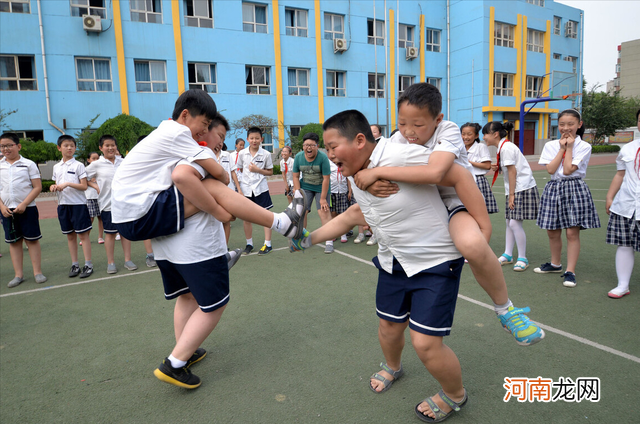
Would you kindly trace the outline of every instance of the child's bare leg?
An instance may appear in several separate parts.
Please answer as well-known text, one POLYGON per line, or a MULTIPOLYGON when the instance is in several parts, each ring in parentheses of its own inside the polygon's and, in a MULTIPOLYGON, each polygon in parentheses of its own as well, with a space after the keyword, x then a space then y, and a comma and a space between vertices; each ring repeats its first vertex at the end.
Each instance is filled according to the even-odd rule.
POLYGON ((551 263, 557 265, 561 265, 562 237, 562 232, 561 228, 556 230, 547 230, 547 235, 548 235, 551 254, 551 263))
MULTIPOLYGON (((393 322, 380 319, 378 334, 380 344, 386 363, 392 370, 397 371, 401 369, 401 357, 405 342, 404 332, 409 322, 399 323, 393 322)), ((370 384, 373 389, 378 392, 384 389, 384 385, 382 381, 375 379, 371 379, 370 384)), ((377 372, 388 380, 393 381, 394 377, 385 370, 381 370, 377 372)))
POLYGON ((230 228, 231 230, 230 221, 229 223, 228 221, 223 223, 223 227, 225 235, 226 244, 228 245, 230 236, 230 228))
MULTIPOLYGON (((91 261, 91 252, 90 235, 90 231, 88 231, 78 234, 78 236, 82 242, 82 248, 84 256, 85 262, 87 261, 91 261)), ((77 252, 77 248, 76 246, 76 250, 77 252)))
POLYGON ((176 342, 178 342, 187 323, 192 314, 199 308, 197 302, 191 293, 187 293, 178 297, 174 309, 174 330, 176 342))
POLYGON ((121 236, 121 245, 122 245, 125 262, 130 261, 131 261, 131 241, 121 236))
POLYGON ((12 263, 14 269, 15 277, 24 278, 23 267, 23 255, 24 257, 23 248, 23 244, 22 239, 17 241, 9 244, 10 255, 12 263))
MULTIPOLYGON (((115 256, 114 254, 116 233, 105 233, 105 243, 104 243, 107 259, 108 264, 115 264, 115 256)), ((121 236, 121 240, 123 239, 121 236)))
POLYGON ((31 260, 33 271, 34 276, 42 273, 41 266, 41 246, 38 240, 32 241, 24 240, 28 248, 31 260))
POLYGON ((366 225, 366 222, 358 204, 350 206, 346 211, 319 228, 311 233, 311 240, 312 244, 315 244, 336 238, 347 232, 356 225, 366 225))
POLYGON ((246 239, 251 239, 252 237, 252 226, 251 222, 245 221, 243 221, 243 227, 246 239))
POLYGON ((68 246, 72 262, 73 263, 77 263, 78 261, 78 255, 77 234, 74 232, 72 232, 67 234, 68 246))
POLYGON ((188 319, 177 342, 171 354, 174 357, 182 361, 187 361, 215 328, 219 321, 223 312, 226 307, 226 305, 212 312, 203 312, 199 307, 194 311, 188 319))
POLYGON ((577 226, 566 229, 567 245, 567 266, 566 271, 575 273, 575 270, 579 256, 580 250, 580 227, 577 226))
MULTIPOLYGON (((431 336, 420 333, 410 329, 412 343, 419 357, 429 372, 439 383, 442 387, 444 393, 454 401, 461 401, 464 397, 464 389, 462 381, 460 364, 458 359, 454 352, 447 346, 443 342, 443 337, 431 336)), ((449 412, 453 409, 443 401, 437 393, 432 399, 445 414, 449 412)), ((432 418, 436 416, 425 401, 418 406, 418 410, 432 418)))
POLYGON ((103 222, 101 217, 99 216, 96 218, 98 219, 99 229, 99 238, 103 238, 104 233, 103 222))
POLYGON ((148 255, 153 254, 153 252, 151 240, 145 240, 143 241, 146 252, 148 255))
POLYGON ((232 217, 221 207, 220 207, 214 198, 207 189, 200 178, 200 175, 196 169, 188 165, 177 165, 172 173, 172 179, 175 185, 184 197, 184 203, 185 219, 200 211, 204 211, 210 214, 220 221, 229 221, 232 217))

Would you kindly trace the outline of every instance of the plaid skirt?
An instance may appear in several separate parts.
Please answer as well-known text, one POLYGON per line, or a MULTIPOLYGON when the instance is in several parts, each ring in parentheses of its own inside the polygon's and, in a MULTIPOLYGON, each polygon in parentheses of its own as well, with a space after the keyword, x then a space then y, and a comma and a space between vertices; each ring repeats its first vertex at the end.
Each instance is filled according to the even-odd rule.
POLYGON ((347 193, 332 193, 331 198, 330 211, 335 212, 339 214, 343 213, 349 208, 350 204, 347 193))
POLYGON ((635 219, 635 215, 629 218, 611 212, 607 228, 606 243, 616 245, 623 247, 631 247, 636 251, 640 252, 640 222, 635 219))
POLYGON ((487 179, 484 175, 477 175, 475 176, 477 184, 484 198, 488 213, 490 214, 499 212, 497 203, 487 179))
POLYGON ((505 219, 522 220, 534 220, 538 218, 539 194, 537 186, 532 187, 532 188, 515 193, 515 200, 514 198, 515 207, 512 211, 509 207, 509 196, 506 194, 505 211, 505 219))
POLYGON ((601 224, 589 189, 585 182, 579 178, 569 179, 549 181, 545 186, 541 199, 539 214, 537 220, 537 224, 541 229, 550 230, 564 229, 578 226, 581 229, 600 228, 601 224))
POLYGON ((87 205, 89 213, 89 216, 92 218, 99 216, 100 216, 100 210, 99 206, 98 199, 87 199, 87 205))

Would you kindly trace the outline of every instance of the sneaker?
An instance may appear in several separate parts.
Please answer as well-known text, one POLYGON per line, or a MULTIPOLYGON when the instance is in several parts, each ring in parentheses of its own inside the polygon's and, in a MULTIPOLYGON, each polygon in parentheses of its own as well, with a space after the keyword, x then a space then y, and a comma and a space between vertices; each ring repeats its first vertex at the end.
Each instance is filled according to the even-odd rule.
POLYGON ((147 268, 148 267, 156 267, 157 265, 156 260, 155 262, 154 254, 147 254, 145 260, 147 268))
POLYGON ((303 251, 307 248, 305 247, 304 246, 304 240, 306 240, 309 236, 310 238, 310 233, 308 230, 304 229, 303 231, 302 238, 298 239, 289 239, 289 242, 290 252, 301 251, 305 252, 303 251))
POLYGON ((304 190, 296 190, 293 197, 292 201, 283 212, 287 215, 291 223, 283 234, 281 230, 277 231, 289 238, 302 238, 304 218, 308 212, 305 207, 306 203, 306 195, 304 190))
POLYGON ((165 358, 158 368, 154 371, 154 375, 160 380, 170 384, 176 385, 176 386, 188 389, 194 389, 200 386, 201 382, 200 378, 191 373, 187 366, 179 368, 173 368, 168 358, 165 358))
POLYGON ((79 265, 72 265, 71 267, 68 275, 70 278, 78 276, 80 272, 80 268, 79 265))
POLYGON ((326 254, 330 254, 334 252, 334 248, 333 244, 326 244, 325 247, 324 253, 326 254))
POLYGON ((360 233, 354 240, 353 242, 356 244, 359 244, 363 242, 365 238, 364 234, 362 233, 360 233))
POLYGON ((82 246, 83 244, 83 243, 81 240, 79 243, 79 246, 82 246))
POLYGON ((47 277, 42 274, 38 274, 33 278, 35 278, 35 282, 39 284, 43 283, 47 281, 47 277))
POLYGON ((22 277, 15 277, 8 283, 7 287, 12 288, 16 287, 22 283, 23 281, 24 283, 24 278, 22 277))
POLYGON ((530 308, 515 308, 511 306, 506 314, 498 316, 504 329, 515 337, 517 344, 524 346, 528 346, 536 343, 542 340, 545 336, 544 331, 540 328, 525 315, 526 313, 530 312, 530 308))
POLYGON ((91 266, 85 265, 82 269, 82 271, 79 276, 81 278, 86 278, 92 274, 93 272, 93 267, 91 266))
POLYGON ((364 233, 366 237, 370 237, 374 234, 371 231, 367 230, 368 231, 364 231, 366 232, 364 233))
POLYGON ((263 247, 259 250, 258 255, 261 256, 265 255, 271 252, 272 251, 272 247, 271 246, 263 245, 263 247))
POLYGON ((371 246, 377 244, 377 241, 375 235, 373 234, 367 242, 366 244, 369 246, 371 246))
POLYGON ((346 233, 345 235, 342 235, 340 241, 342 243, 346 243, 348 240, 346 233))
POLYGON ((242 255, 242 252, 240 248, 238 248, 228 252, 225 255, 227 259, 228 269, 230 270, 238 261, 242 255), (232 256, 231 252, 235 253, 232 256))
POLYGON ((137 265, 131 261, 127 261, 124 263, 124 267, 128 270, 133 271, 138 269, 137 265))
POLYGON ((245 248, 242 252, 243 255, 247 255, 251 253, 253 251, 253 247, 254 246, 247 244, 245 248))
POLYGON ((117 241, 121 239, 121 237, 119 233, 116 235, 115 241, 116 240, 117 241))
POLYGON ((104 238, 98 238, 98 244, 103 244, 105 243, 104 238))
POLYGON ((575 287, 577 283, 576 282, 575 274, 573 272, 569 272, 567 271, 561 276, 564 280, 563 282, 563 286, 573 288, 571 287, 575 287))
POLYGON ((562 266, 557 267, 553 265, 550 263, 547 263, 543 264, 539 267, 535 268, 533 272, 543 274, 550 273, 561 273, 562 271, 562 266))
POLYGON ((117 268, 115 264, 116 263, 109 263, 107 267, 107 273, 110 274, 114 274, 118 272, 117 268))
POLYGON ((207 354, 206 350, 202 348, 198 348, 190 358, 185 366, 188 368, 192 366, 194 364, 202 360, 207 354))
POLYGON ((619 299, 631 293, 628 289, 621 289, 617 287, 608 292, 608 297, 611 298, 615 299, 619 299))
POLYGON ((354 234, 355 233, 351 230, 349 230, 346 234, 347 237, 352 237, 354 234))

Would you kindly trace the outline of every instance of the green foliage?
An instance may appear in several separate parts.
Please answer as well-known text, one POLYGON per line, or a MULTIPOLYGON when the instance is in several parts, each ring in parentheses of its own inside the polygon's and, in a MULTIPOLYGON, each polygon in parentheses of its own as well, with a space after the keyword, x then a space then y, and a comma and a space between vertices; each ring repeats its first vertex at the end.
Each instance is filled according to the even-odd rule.
POLYGON ((291 141, 292 155, 295 156, 298 152, 302 150, 302 146, 303 142, 302 137, 306 134, 311 132, 316 133, 319 137, 319 147, 324 149, 322 124, 316 123, 309 123, 301 128, 299 137, 290 137, 291 141))
POLYGON ((48 193, 50 190, 50 186, 56 183, 52 180, 42 180, 42 192, 44 193, 48 193))
POLYGON ((620 96, 618 92, 611 94, 604 92, 596 92, 597 86, 593 86, 590 90, 583 92, 582 115, 585 127, 594 130, 594 144, 602 144, 606 136, 614 135, 616 130, 623 129, 635 124, 635 111, 633 122, 629 121, 627 109, 626 100, 620 96))
POLYGON ((253 114, 244 117, 239 120, 230 122, 231 132, 235 137, 243 137, 246 141, 246 131, 252 127, 258 127, 266 134, 273 134, 273 130, 277 125, 277 121, 271 118, 258 114, 253 114))
POLYGON ((0 131, 4 132, 5 127, 8 128, 8 127, 5 122, 6 118, 11 115, 17 112, 19 110, 16 110, 18 109, 5 111, 4 109, 0 109, 0 131))
POLYGON ((143 135, 147 135, 155 129, 152 126, 131 115, 120 114, 115 117, 107 120, 94 132, 90 134, 88 130, 97 117, 92 120, 88 127, 87 127, 77 134, 77 139, 82 138, 82 144, 79 141, 76 156, 80 159, 85 160, 91 152, 99 152, 99 140, 102 135, 111 135, 115 137, 117 141, 119 151, 123 156, 135 146, 139 137, 143 135))
POLYGON ((274 164, 273 167, 273 175, 281 175, 282 173, 279 164, 274 164))
POLYGON ((62 159, 61 153, 58 150, 56 144, 47 142, 42 140, 36 141, 29 139, 21 139, 20 143, 22 147, 20 154, 24 157, 31 160, 36 163, 43 163, 47 161, 58 161, 62 159))
POLYGON ((620 146, 618 145, 595 145, 593 146, 592 147, 592 153, 612 153, 620 151, 620 146))

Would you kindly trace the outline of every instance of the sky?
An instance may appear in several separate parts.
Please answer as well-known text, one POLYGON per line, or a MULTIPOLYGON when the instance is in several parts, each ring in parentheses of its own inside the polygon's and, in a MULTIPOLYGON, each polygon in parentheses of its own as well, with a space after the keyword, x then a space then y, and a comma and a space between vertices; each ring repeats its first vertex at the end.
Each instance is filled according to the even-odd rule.
POLYGON ((595 84, 602 85, 597 91, 605 91, 607 82, 615 77, 615 67, 617 60, 617 46, 623 42, 640 39, 640 0, 556 0, 556 2, 580 9, 584 11, 584 65, 583 69, 584 77, 587 82, 587 88, 591 88, 595 84))

